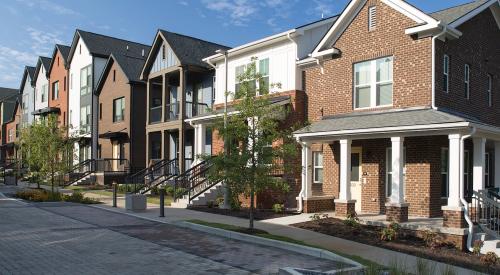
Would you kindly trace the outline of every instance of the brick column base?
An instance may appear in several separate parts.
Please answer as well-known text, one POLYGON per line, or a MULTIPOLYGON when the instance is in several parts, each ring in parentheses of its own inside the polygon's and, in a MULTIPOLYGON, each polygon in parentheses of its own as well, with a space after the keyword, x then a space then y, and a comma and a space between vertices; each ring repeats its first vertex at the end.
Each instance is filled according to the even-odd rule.
POLYGON ((349 216, 350 215, 356 215, 355 208, 355 206, 356 200, 335 200, 335 216, 339 217, 343 217, 345 218, 349 216))
POLYGON ((386 206, 386 220, 391 222, 395 222, 399 223, 408 221, 408 204, 406 203, 402 203, 396 204, 392 203, 388 203, 384 206, 386 206))
POLYGON ((443 227, 458 228, 466 228, 467 224, 464 217, 464 209, 460 207, 452 207, 444 206, 442 207, 443 213, 443 227))
POLYGON ((303 212, 306 213, 312 213, 328 211, 333 211, 335 207, 333 198, 329 198, 331 199, 308 199, 303 201, 303 212))

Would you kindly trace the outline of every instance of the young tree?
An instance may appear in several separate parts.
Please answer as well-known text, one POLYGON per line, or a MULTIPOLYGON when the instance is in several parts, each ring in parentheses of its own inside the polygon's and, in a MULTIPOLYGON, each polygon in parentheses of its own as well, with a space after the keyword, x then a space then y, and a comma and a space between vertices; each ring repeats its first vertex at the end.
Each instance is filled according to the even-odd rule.
POLYGON ((283 178, 273 176, 273 172, 280 170, 288 170, 293 168, 285 160, 293 158, 296 153, 296 145, 291 134, 291 129, 283 129, 280 121, 288 115, 285 106, 272 106, 269 94, 269 86, 275 86, 280 84, 270 84, 266 78, 256 71, 256 63, 260 62, 252 57, 252 62, 237 78, 239 84, 235 93, 231 93, 234 99, 233 107, 235 112, 227 117, 227 123, 225 127, 223 118, 218 119, 214 124, 213 128, 218 134, 220 138, 226 140, 224 151, 210 159, 213 163, 210 175, 213 180, 222 181, 228 186, 232 199, 236 200, 241 193, 250 199, 249 220, 249 229, 253 231, 254 223, 255 195, 262 191, 276 189, 287 192, 288 184, 283 178))
MULTIPOLYGON (((68 154, 71 144, 66 134, 65 128, 58 125, 57 115, 50 115, 37 121, 30 126, 21 130, 19 144, 23 156, 25 156, 25 160, 29 167, 30 171, 35 174, 38 178, 50 179, 52 190, 54 192, 55 181, 57 176, 62 176, 69 168, 69 159, 72 155, 68 154)), ((38 188, 40 188, 40 184, 37 180, 38 188)))

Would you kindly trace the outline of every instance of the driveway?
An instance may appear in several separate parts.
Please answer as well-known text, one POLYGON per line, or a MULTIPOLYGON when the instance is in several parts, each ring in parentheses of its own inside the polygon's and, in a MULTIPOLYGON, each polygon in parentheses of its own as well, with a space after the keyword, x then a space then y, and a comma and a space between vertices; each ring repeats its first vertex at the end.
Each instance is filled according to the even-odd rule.
POLYGON ((291 267, 326 271, 339 267, 338 263, 274 248, 232 240, 166 224, 146 220, 89 206, 69 203, 27 203, 3 197, 0 192, 0 274, 166 274, 276 274, 281 267, 291 267))

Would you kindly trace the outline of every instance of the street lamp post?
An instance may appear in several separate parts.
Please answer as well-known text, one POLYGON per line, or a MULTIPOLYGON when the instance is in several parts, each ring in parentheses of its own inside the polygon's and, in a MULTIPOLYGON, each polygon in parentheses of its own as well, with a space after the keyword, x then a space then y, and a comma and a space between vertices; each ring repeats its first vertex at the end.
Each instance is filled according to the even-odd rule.
MULTIPOLYGON (((227 50, 217 50, 216 52, 224 55, 224 62, 225 66, 224 68, 225 72, 225 76, 224 83, 225 81, 224 98, 224 113, 223 117, 224 121, 224 129, 226 132, 227 128, 227 115, 228 93, 228 54, 227 50)), ((224 182, 224 202, 222 208, 223 209, 228 209, 230 208, 229 199, 229 193, 230 191, 228 186, 226 182, 224 182)), ((224 136, 224 157, 226 157, 228 153, 228 148, 227 131, 224 136)))

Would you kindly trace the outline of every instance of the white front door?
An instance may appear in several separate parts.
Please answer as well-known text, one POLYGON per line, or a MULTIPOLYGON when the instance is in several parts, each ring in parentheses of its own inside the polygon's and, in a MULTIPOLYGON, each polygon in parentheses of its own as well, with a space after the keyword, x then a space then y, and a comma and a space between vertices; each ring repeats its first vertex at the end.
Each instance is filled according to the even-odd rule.
POLYGON ((355 206, 355 210, 358 215, 361 211, 362 185, 362 148, 358 147, 353 147, 351 151, 351 182, 350 186, 351 198, 356 201, 355 206))

